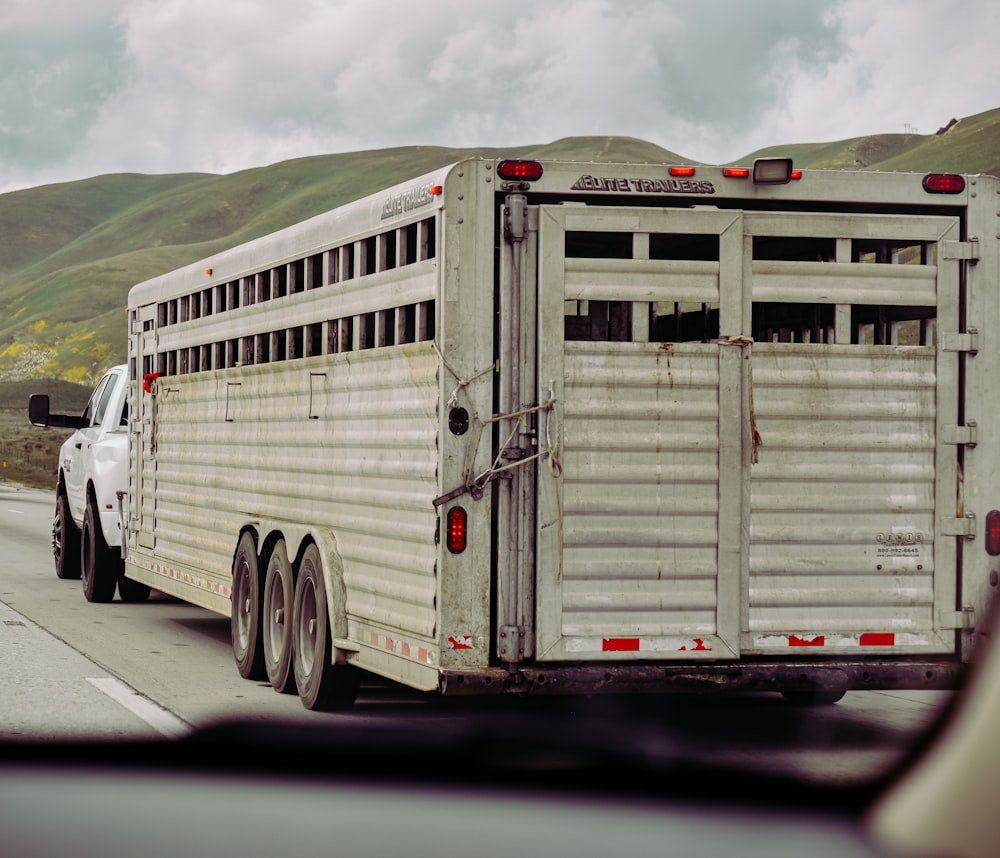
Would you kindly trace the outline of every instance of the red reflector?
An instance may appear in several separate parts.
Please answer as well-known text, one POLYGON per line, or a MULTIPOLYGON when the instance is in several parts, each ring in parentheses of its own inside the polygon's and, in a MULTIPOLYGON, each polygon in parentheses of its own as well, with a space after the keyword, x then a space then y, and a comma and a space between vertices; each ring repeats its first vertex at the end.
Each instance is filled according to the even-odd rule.
POLYGON ((860 635, 859 642, 861 646, 894 646, 895 642, 895 637, 894 633, 865 633, 860 635))
POLYGON ((985 527, 985 545, 987 553, 992 556, 1000 555, 1000 511, 996 510, 992 510, 987 513, 985 527))
POLYGON ((723 176, 731 178, 749 178, 750 174, 750 168, 734 167, 730 167, 728 168, 723 168, 723 176))
POLYGON ((543 172, 542 164, 534 161, 509 160, 500 162, 497 167, 497 175, 504 179, 533 181, 541 177, 543 172))
POLYGON ((680 177, 687 177, 694 176, 696 173, 695 167, 691 166, 676 166, 670 168, 669 173, 671 176, 680 177))
POLYGON ((820 647, 825 646, 825 637, 821 635, 810 637, 802 637, 794 635, 790 635, 788 639, 788 645, 796 647, 820 647))
POLYGON ((929 174, 924 177, 922 183, 924 190, 929 193, 955 194, 960 193, 965 190, 965 180, 963 176, 954 174, 929 174))
POLYGON ((615 652, 640 651, 640 642, 638 638, 629 638, 625 639, 602 639, 602 651, 609 652, 615 652))
POLYGON ((451 553, 458 554, 465 550, 467 542, 467 513, 462 507, 457 506, 450 509, 447 514, 446 521, 447 534, 446 539, 446 546, 451 553))
POLYGON ((802 171, 794 168, 791 172, 790 177, 793 180, 801 180, 802 176, 802 171))

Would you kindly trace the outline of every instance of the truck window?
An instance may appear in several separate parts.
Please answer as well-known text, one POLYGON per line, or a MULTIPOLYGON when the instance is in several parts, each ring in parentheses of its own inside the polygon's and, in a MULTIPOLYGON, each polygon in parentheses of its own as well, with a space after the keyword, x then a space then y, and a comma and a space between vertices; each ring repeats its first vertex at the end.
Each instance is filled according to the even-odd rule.
POLYGON ((94 416, 92 425, 102 425, 107 411, 108 405, 117 386, 118 376, 108 376, 108 380, 99 394, 95 394, 95 398, 98 404, 94 416))
POLYGON ((84 426, 88 426, 95 425, 95 415, 97 411, 105 390, 110 380, 110 376, 105 376, 97 385, 88 402, 83 412, 82 417, 84 426))

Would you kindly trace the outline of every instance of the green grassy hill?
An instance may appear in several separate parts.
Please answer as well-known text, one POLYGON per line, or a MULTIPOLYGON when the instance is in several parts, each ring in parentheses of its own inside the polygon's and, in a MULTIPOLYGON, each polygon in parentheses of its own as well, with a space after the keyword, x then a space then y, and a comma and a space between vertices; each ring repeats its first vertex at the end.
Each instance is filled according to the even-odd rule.
MULTIPOLYGON (((89 386, 107 366, 126 359, 126 295, 133 284, 465 157, 502 155, 604 162, 695 163, 646 141, 623 137, 575 137, 542 145, 500 149, 453 149, 437 147, 406 147, 303 158, 232 174, 108 175, 0 195, 0 354, 0 397, 5 383, 35 379, 56 379, 89 386)), ((748 155, 741 164, 763 154, 790 154, 800 167, 927 171, 990 172, 1000 176, 1000 109, 961 120, 941 135, 881 135, 834 142, 773 147, 748 155)))

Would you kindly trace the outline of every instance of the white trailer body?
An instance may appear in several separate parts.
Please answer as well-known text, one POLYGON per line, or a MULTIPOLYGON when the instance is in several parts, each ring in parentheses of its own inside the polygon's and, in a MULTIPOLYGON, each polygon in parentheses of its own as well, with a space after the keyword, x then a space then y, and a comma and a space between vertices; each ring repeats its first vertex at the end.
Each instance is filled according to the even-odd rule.
POLYGON ((239 669, 285 687, 293 675, 306 705, 321 705, 320 683, 344 703, 357 667, 423 689, 450 693, 745 689, 834 698, 849 688, 954 688, 971 653, 1000 571, 1000 431, 987 417, 999 394, 1000 326, 999 183, 995 178, 805 171, 791 179, 780 161, 769 183, 725 168, 467 160, 133 287, 129 299, 133 392, 126 576, 231 617, 239 669))

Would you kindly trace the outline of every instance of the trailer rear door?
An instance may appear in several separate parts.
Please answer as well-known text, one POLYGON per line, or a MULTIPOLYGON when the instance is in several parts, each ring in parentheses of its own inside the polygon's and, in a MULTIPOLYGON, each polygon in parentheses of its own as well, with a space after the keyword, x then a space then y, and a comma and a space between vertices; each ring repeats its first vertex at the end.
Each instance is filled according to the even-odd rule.
POLYGON ((750 655, 863 653, 944 652, 955 649, 957 541, 962 531, 959 472, 959 266, 942 249, 960 236, 956 219, 933 217, 544 206, 538 210, 538 399, 556 398, 545 429, 552 454, 538 477, 536 615, 538 660, 725 659, 750 655))

